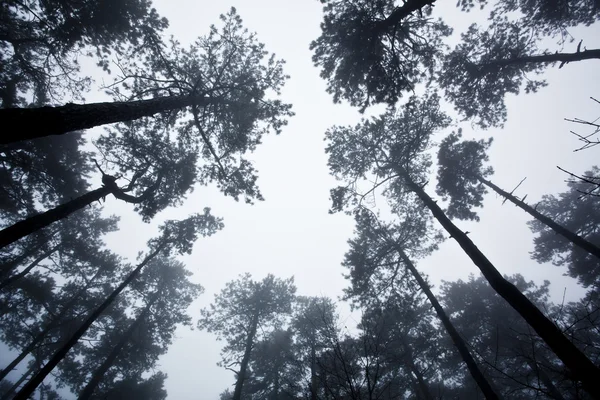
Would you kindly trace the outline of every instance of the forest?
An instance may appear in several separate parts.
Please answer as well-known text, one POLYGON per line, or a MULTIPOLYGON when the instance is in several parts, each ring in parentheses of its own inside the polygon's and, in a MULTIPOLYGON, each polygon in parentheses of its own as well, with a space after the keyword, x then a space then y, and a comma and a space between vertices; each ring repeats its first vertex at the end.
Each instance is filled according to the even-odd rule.
POLYGON ((600 165, 600 2, 594 0, 349 0, 193 2, 182 0, 1 0, 0 17, 0 400, 203 399, 228 400, 353 400, 600 399, 600 165))

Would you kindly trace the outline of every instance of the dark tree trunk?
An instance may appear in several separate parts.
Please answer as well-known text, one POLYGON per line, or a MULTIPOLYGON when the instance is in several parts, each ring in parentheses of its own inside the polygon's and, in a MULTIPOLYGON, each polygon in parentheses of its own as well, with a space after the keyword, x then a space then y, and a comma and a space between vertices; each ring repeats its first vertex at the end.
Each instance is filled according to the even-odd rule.
POLYGON ((41 255, 31 263, 22 271, 6 279, 0 283, 0 290, 10 285, 20 279, 24 277, 34 268, 41 262, 44 260, 57 250, 61 245, 59 244, 50 249, 41 255))
POLYGON ((88 383, 82 391, 77 400, 86 400, 92 397, 95 390, 102 380, 107 371, 111 368, 125 346, 129 341, 135 331, 144 320, 148 314, 152 306, 158 298, 157 294, 146 306, 136 319, 122 336, 120 341, 116 344, 102 364, 94 371, 93 375, 88 383))
POLYGON ((317 393, 318 389, 317 385, 318 381, 317 382, 316 365, 316 351, 314 343, 311 346, 311 367, 310 365, 311 381, 310 387, 311 395, 311 400, 317 400, 317 393))
POLYGON ((47 325, 21 352, 7 367, 0 371, 0 381, 2 381, 13 369, 17 367, 20 362, 39 345, 52 329, 56 328, 62 320, 63 318, 80 299, 83 294, 90 288, 92 284, 99 275, 101 271, 99 270, 79 292, 69 300, 69 302, 61 309, 60 313, 53 318, 47 325))
POLYGON ((581 381, 586 391, 596 399, 600 399, 600 373, 600 369, 591 362, 572 342, 567 339, 556 325, 550 320, 522 293, 512 284, 504 278, 494 266, 477 247, 464 232, 454 225, 434 200, 429 197, 422 187, 413 181, 407 171, 398 166, 398 173, 405 181, 409 189, 415 193, 449 234, 458 242, 461 247, 479 269, 495 291, 505 299, 528 323, 570 370, 575 378, 581 381))
POLYGON ((258 311, 253 317, 251 324, 250 330, 246 339, 245 350, 240 367, 240 370, 237 377, 236 383, 232 400, 241 400, 242 389, 246 376, 247 368, 249 363, 254 340, 258 326, 259 318, 258 311))
POLYGON ((497 193, 529 214, 533 217, 547 226, 555 232, 570 241, 575 245, 600 259, 600 248, 582 237, 557 223, 550 218, 542 214, 535 209, 513 195, 503 190, 491 182, 478 175, 477 179, 482 183, 493 190, 497 193))
POLYGON ((425 400, 434 400, 434 398, 430 391, 428 386, 423 375, 414 362, 414 357, 411 349, 405 338, 404 334, 400 334, 400 338, 405 352, 403 360, 408 370, 416 375, 418 392, 421 392, 422 396, 425 400))
POLYGON ((204 97, 198 96, 168 96, 145 100, 122 102, 109 102, 85 104, 76 104, 70 103, 63 106, 53 107, 48 106, 37 108, 10 108, 0 109, 0 125, 4 127, 0 140, 0 144, 4 144, 54 135, 58 135, 73 131, 86 129, 112 123, 129 121, 153 115, 157 113, 184 108, 189 106, 207 104, 208 100, 204 97))
POLYGON ((480 64, 479 67, 485 70, 486 68, 495 67, 500 67, 512 65, 518 65, 532 63, 548 63, 561 62, 561 65, 565 63, 594 59, 600 59, 600 49, 579 51, 574 53, 557 53, 525 56, 517 58, 496 60, 490 61, 484 64, 480 64))
POLYGON ((487 399, 500 399, 500 396, 496 393, 491 385, 481 371, 477 363, 471 354, 465 342, 456 329, 428 285, 412 262, 400 247, 395 247, 399 252, 401 257, 406 265, 434 308, 445 329, 451 338, 474 380, 475 380, 484 395, 487 399))
POLYGON ((28 369, 20 378, 20 379, 11 386, 8 390, 0 399, 1 400, 7 400, 12 399, 12 396, 23 382, 35 371, 36 367, 34 364, 33 366, 28 369))
POLYGON ((92 312, 77 331, 73 335, 52 357, 46 364, 24 387, 15 397, 14 400, 27 400, 33 394, 36 389, 77 342, 102 313, 109 307, 116 298, 139 274, 145 265, 160 253, 168 243, 164 241, 156 250, 145 258, 127 277, 108 297, 97 309, 92 312))
POLYGON ((113 190, 107 186, 102 186, 64 204, 60 205, 41 214, 36 215, 16 223, 0 231, 0 249, 20 239, 54 223, 87 206, 109 195, 113 190))

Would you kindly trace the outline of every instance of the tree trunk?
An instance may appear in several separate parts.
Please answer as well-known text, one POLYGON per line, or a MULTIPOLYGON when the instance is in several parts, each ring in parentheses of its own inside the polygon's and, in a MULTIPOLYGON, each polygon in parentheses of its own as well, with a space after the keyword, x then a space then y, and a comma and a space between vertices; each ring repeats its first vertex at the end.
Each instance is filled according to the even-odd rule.
POLYGON ((479 269, 495 291, 507 301, 527 322, 571 371, 575 377, 581 381, 586 391, 596 399, 600 399, 600 373, 600 369, 591 362, 574 344, 567 339, 556 325, 550 320, 522 293, 512 284, 504 278, 494 266, 477 247, 464 232, 454 225, 437 204, 422 188, 412 180, 408 172, 403 167, 397 167, 399 175, 403 177, 409 189, 415 193, 449 234, 458 242, 461 247, 479 269))
POLYGON ((600 248, 582 237, 557 223, 550 218, 542 214, 535 209, 513 195, 503 190, 491 182, 478 175, 477 178, 481 183, 490 188, 500 195, 526 212, 536 219, 550 228, 555 232, 570 241, 575 245, 600 259, 600 248))
POLYGON ((34 365, 28 369, 20 378, 17 382, 11 386, 8 390, 0 399, 1 400, 7 400, 11 399, 13 394, 18 388, 34 371, 36 367, 36 365, 34 365))
POLYGON ((526 56, 509 59, 493 60, 480 65, 478 66, 484 69, 490 67, 500 67, 514 65, 533 63, 548 63, 561 62, 562 64, 576 61, 580 61, 594 59, 600 59, 600 49, 594 49, 590 50, 578 51, 574 53, 556 53, 526 56))
POLYGON ((8 278, 0 283, 0 290, 8 286, 27 275, 31 270, 57 250, 62 244, 58 244, 41 255, 22 271, 8 278))
POLYGON ((317 385, 316 362, 316 349, 314 344, 315 343, 311 344, 311 367, 310 365, 311 381, 310 387, 311 395, 311 400, 317 400, 317 392, 318 390, 317 385))
POLYGON ((259 320, 259 316, 258 311, 253 317, 251 324, 250 331, 247 336, 244 355, 240 366, 240 370, 237 377, 235 388, 232 400, 240 400, 242 392, 243 385, 246 378, 247 367, 249 363, 254 340, 256 333, 258 325, 259 320))
POLYGON ((400 24, 402 20, 417 11, 419 11, 423 8, 428 5, 432 5, 437 0, 407 0, 409 1, 404 1, 403 5, 395 8, 393 12, 384 20, 378 23, 377 28, 379 32, 383 32, 391 28, 395 28, 400 24))
POLYGON ((123 334, 121 339, 114 347, 106 359, 96 370, 88 383, 82 391, 77 400, 86 400, 90 398, 108 370, 110 369, 125 346, 129 341, 135 331, 147 316, 152 306, 158 298, 156 294, 136 319, 123 334))
POLYGON ((414 362, 414 357, 412 351, 405 338, 404 334, 400 334, 400 339, 404 348, 405 352, 403 360, 409 372, 412 372, 416 376, 418 385, 417 386, 418 390, 422 395, 425 400, 434 400, 434 398, 430 391, 428 386, 422 373, 417 367, 414 362))
POLYGON ((95 201, 98 201, 112 192, 112 188, 108 186, 103 186, 79 197, 40 214, 28 218, 12 225, 0 231, 0 249, 22 238, 54 223, 91 204, 95 201))
POLYGON ((445 329, 448 333, 472 376, 484 395, 486 399, 499 399, 501 398, 495 391, 490 383, 481 371, 477 363, 471 354, 465 342, 456 329, 428 285, 412 262, 400 247, 396 246, 396 248, 407 267, 408 268, 434 308, 445 329))
POLYGON ((0 371, 0 382, 30 353, 36 348, 52 329, 54 329, 67 313, 79 300, 82 295, 88 290, 91 285, 100 274, 100 269, 81 290, 74 296, 71 299, 61 310, 57 316, 33 339, 10 364, 0 371))
POLYGON ((547 395, 553 399, 558 400, 565 400, 561 393, 556 387, 550 378, 537 363, 536 361, 528 357, 527 358, 527 362, 532 369, 540 379, 544 385, 548 390, 547 395))
POLYGON ((161 252, 165 248, 168 243, 166 241, 157 247, 155 251, 146 257, 127 277, 108 297, 84 322, 82 325, 73 335, 52 357, 46 364, 24 387, 15 397, 14 400, 27 400, 33 394, 36 389, 77 342, 102 313, 109 307, 116 298, 139 274, 144 266, 161 252))
POLYGON ((189 106, 208 104, 209 100, 205 97, 199 96, 168 96, 151 99, 125 102, 109 102, 85 104, 77 104, 69 103, 63 106, 53 107, 48 106, 36 108, 10 108, 0 109, 0 125, 4 127, 0 140, 0 144, 4 144, 54 135, 58 135, 112 123, 130 121, 144 117, 148 117, 160 112, 181 109, 189 106))

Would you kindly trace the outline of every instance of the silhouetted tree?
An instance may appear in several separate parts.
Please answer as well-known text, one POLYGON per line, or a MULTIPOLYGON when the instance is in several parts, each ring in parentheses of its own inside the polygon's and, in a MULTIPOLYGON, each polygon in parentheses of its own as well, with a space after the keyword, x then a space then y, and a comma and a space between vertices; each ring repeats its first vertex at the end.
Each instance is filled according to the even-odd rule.
POLYGON ((437 96, 431 95, 420 100, 412 99, 398 112, 389 111, 381 117, 361 123, 355 127, 333 127, 327 133, 330 170, 335 177, 346 182, 347 186, 334 189, 332 195, 335 209, 341 209, 359 201, 356 195, 356 186, 374 176, 377 187, 387 183, 386 194, 394 203, 419 200, 431 213, 434 217, 461 247, 483 274, 490 284, 533 328, 568 367, 576 378, 583 382, 587 391, 600 397, 600 393, 593 382, 600 377, 600 370, 572 343, 568 340, 551 320, 546 316, 512 284, 503 277, 495 267, 463 231, 458 228, 424 189, 430 160, 424 152, 429 148, 429 139, 433 132, 446 126, 448 122, 444 114, 440 112, 437 96))
POLYGON ((222 361, 218 364, 235 372, 236 376, 236 383, 232 400, 241 400, 242 390, 247 379, 248 369, 253 350, 262 334, 268 332, 269 327, 276 327, 280 324, 283 317, 291 313, 291 308, 296 288, 293 283, 293 278, 282 280, 269 275, 260 281, 253 281, 250 274, 243 274, 238 280, 230 281, 220 293, 215 295, 214 302, 207 308, 201 310, 201 317, 197 324, 199 328, 215 334, 219 340, 225 340, 227 344, 222 351, 222 361), (239 365, 239 370, 232 370, 233 365, 239 365))
POLYGON ((600 259, 600 248, 541 212, 526 203, 512 194, 503 190, 486 178, 493 173, 493 168, 484 166, 488 159, 486 152, 493 140, 480 140, 460 141, 461 133, 452 133, 441 142, 438 154, 438 180, 436 193, 445 199, 449 199, 448 216, 463 219, 478 219, 477 214, 470 209, 482 206, 483 195, 486 187, 491 189, 532 216, 540 223, 545 225, 577 246, 600 259))

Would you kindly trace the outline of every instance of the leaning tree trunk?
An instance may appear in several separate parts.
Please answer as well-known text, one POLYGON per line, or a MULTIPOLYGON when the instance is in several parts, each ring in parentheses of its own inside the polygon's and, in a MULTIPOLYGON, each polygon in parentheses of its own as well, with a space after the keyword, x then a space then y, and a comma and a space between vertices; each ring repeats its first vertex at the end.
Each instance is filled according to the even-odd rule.
POLYGON ((27 400, 33 394, 36 389, 77 342, 102 313, 108 308, 117 297, 139 274, 145 265, 146 265, 164 249, 168 243, 165 241, 160 245, 137 266, 127 277, 108 297, 84 322, 82 325, 73 335, 52 357, 46 364, 23 388, 14 398, 14 400, 27 400))
POLYGON ((58 250, 61 245, 62 244, 58 244, 41 255, 32 262, 22 271, 14 275, 9 277, 0 283, 0 290, 12 284, 18 280, 24 277, 34 268, 41 262, 48 258, 53 253, 58 250))
POLYGON ((246 378, 247 367, 249 363, 254 340, 258 326, 258 311, 253 317, 251 324, 250 330, 247 337, 245 346, 245 350, 240 367, 240 370, 237 377, 236 383, 232 400, 240 400, 242 392, 243 385, 246 378))
POLYGON ((4 144, 54 135, 58 135, 112 123, 129 121, 153 115, 162 112, 180 109, 190 106, 208 104, 209 100, 204 96, 176 96, 158 97, 153 99, 124 102, 110 102, 83 104, 77 104, 69 103, 63 106, 53 107, 48 106, 36 108, 12 108, 0 109, 0 125, 4 127, 3 132, 0 136, 0 144, 4 144))
POLYGON ((100 274, 101 270, 98 270, 94 276, 90 279, 82 289, 77 292, 61 310, 46 326, 41 332, 37 334, 33 340, 24 348, 21 351, 21 352, 10 364, 0 371, 0 382, 13 370, 18 366, 20 362, 38 346, 48 334, 52 330, 57 327, 57 324, 62 321, 63 318, 80 299, 83 294, 89 289, 95 280, 100 274))
POLYGON ((70 201, 47 211, 41 214, 36 215, 16 223, 0 231, 0 249, 20 239, 54 223, 87 206, 107 196, 112 192, 112 188, 105 185, 70 201))
POLYGON ((529 214, 536 219, 550 228, 555 232, 570 241, 575 245, 600 259, 600 248, 582 237, 559 224, 550 218, 542 214, 535 209, 513 195, 503 190, 491 182, 478 175, 477 179, 482 183, 493 190, 497 193, 529 214))
POLYGON ((21 376, 19 380, 12 385, 3 395, 0 399, 1 400, 9 400, 13 398, 13 395, 21 384, 34 372, 37 366, 33 365, 21 376))
POLYGON ((477 363, 471 354, 465 342, 456 329, 428 285, 412 262, 402 249, 397 246, 395 246, 405 264, 410 271, 420 287, 423 291, 432 305, 447 332, 451 338, 463 360, 467 366, 468 370, 486 398, 487 399, 499 399, 501 398, 495 391, 479 368, 477 363))
POLYGON ((479 65, 481 68, 498 67, 502 67, 512 65, 520 65, 534 63, 538 63, 545 64, 559 62, 563 65, 570 62, 581 61, 595 59, 600 59, 600 49, 592 49, 590 50, 578 51, 574 53, 554 53, 525 56, 514 58, 493 60, 479 65))
POLYGON ((113 348, 108 356, 104 361, 94 372, 90 380, 81 393, 78 398, 78 400, 86 400, 92 397, 95 390, 102 380, 107 371, 111 368, 125 346, 130 340, 136 330, 147 316, 152 306, 158 298, 156 294, 136 319, 122 336, 118 343, 113 348))
POLYGON ((403 168, 398 166, 397 171, 404 180, 409 189, 415 193, 449 234, 454 238, 469 257, 480 270, 493 289, 505 299, 527 322, 571 371, 575 377, 581 381, 585 390, 595 398, 600 400, 600 369, 591 362, 572 342, 567 339, 556 325, 549 319, 515 286, 503 277, 495 267, 462 230, 456 227, 437 204, 424 190, 420 185, 414 182, 407 171, 403 168))
POLYGON ((550 378, 542 368, 538 364, 533 358, 527 357, 527 362, 529 365, 539 378, 547 389, 548 391, 547 395, 555 400, 565 400, 561 393, 556 387, 550 378))
POLYGON ((410 346, 407 342, 405 336, 401 332, 400 339, 404 348, 405 356, 404 354, 403 360, 410 374, 412 372, 416 377, 418 385, 417 384, 418 391, 420 391, 422 395, 425 400, 435 400, 429 389, 425 380, 425 378, 414 362, 414 357, 410 346))

